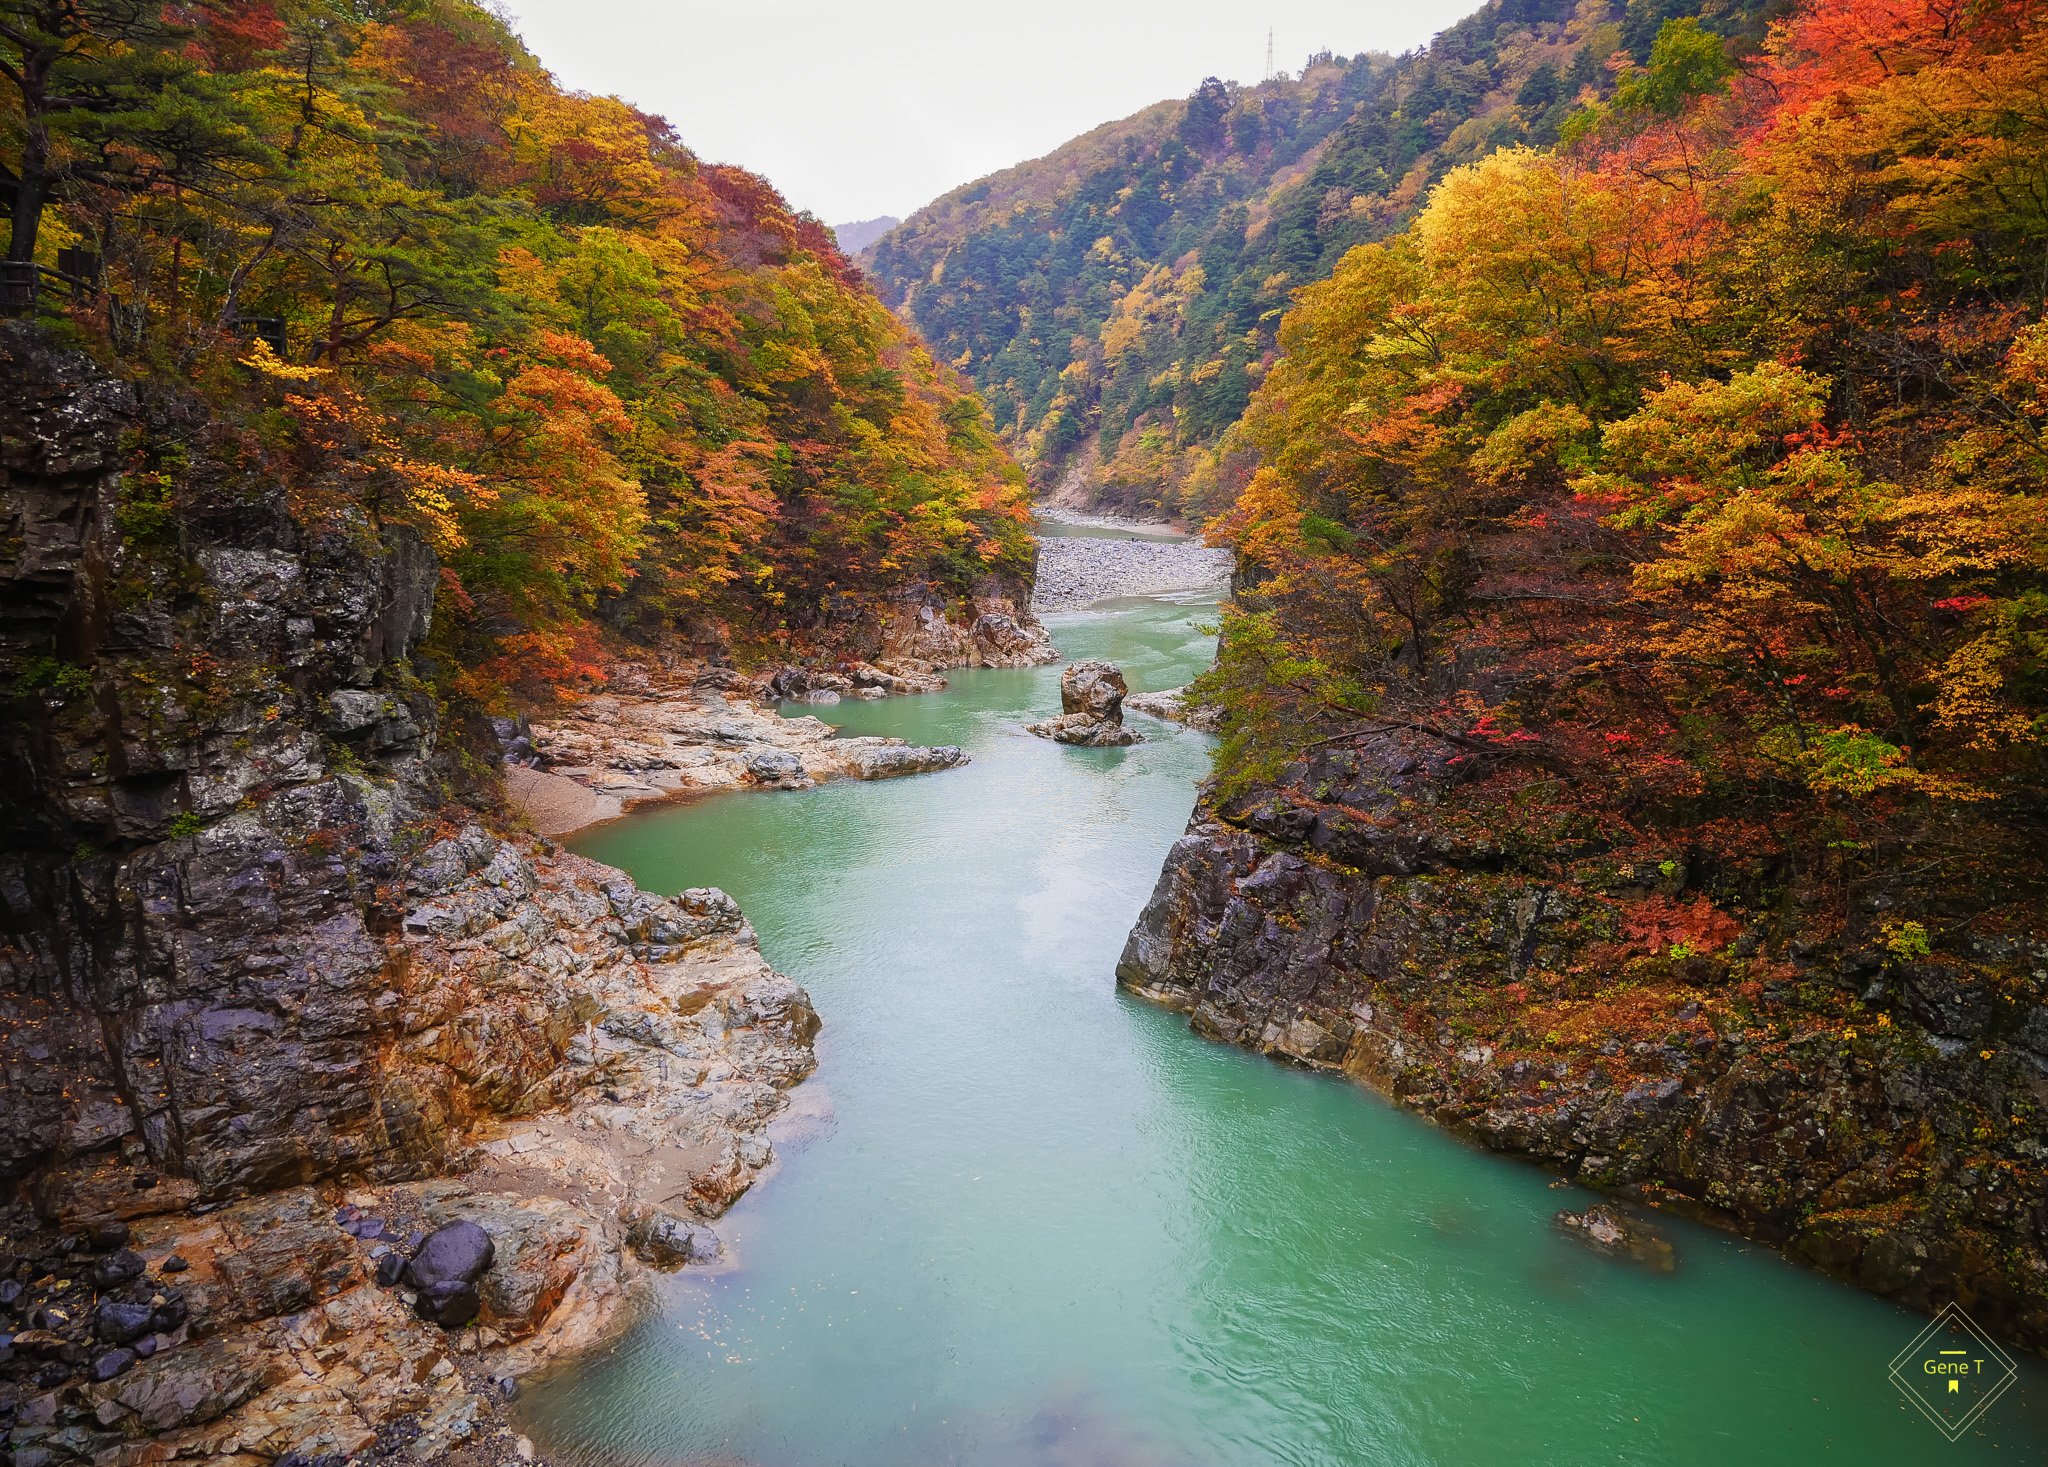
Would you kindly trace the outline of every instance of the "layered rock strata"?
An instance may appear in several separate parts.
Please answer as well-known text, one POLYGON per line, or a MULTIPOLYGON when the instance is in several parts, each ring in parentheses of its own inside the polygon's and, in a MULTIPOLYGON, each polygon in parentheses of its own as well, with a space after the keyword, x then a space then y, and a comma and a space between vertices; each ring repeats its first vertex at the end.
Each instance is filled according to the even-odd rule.
POLYGON ((1957 924, 1937 955, 1886 939, 1886 921, 1915 872, 1858 893, 1844 914, 1830 890, 1781 887, 1775 903, 1709 902, 1704 864, 1623 860, 1594 843, 1547 853, 1504 846, 1495 813, 1479 818, 1459 804, 1460 760, 1442 745, 1388 735, 1365 747, 1327 747, 1292 765, 1280 780, 1226 799, 1206 797, 1172 852, 1116 970, 1123 986, 1188 1014, 1195 1032, 1302 1065, 1343 1072, 1485 1144, 1532 1157, 1584 1183, 1721 1223, 1876 1292, 1927 1309, 1957 1299, 1984 1326, 2033 1349, 2048 1348, 2048 1151, 2036 1119, 2048 1100, 2048 942, 1998 923, 1957 924))
POLYGON ((665 899, 546 843, 494 836, 444 795, 432 695, 415 674, 439 572, 417 536, 369 516, 346 477, 287 488, 251 466, 244 445, 183 400, 140 393, 19 326, 0 327, 0 658, 0 1165, 0 1427, 15 1464, 400 1460, 482 1464, 531 1458, 501 1414, 509 1383, 550 1353, 591 1343, 619 1322, 638 1269, 716 1257, 715 1217, 772 1162, 767 1126, 811 1066, 816 1017, 799 987, 767 967, 737 907, 716 891, 665 899), (462 1218, 494 1244, 471 1300, 423 1298, 397 1254, 462 1218))
MULTIPOLYGON (((936 771, 967 762, 957 746, 920 747, 889 737, 845 737, 818 717, 782 717, 755 700, 775 695, 777 683, 800 702, 822 692, 839 701, 833 682, 853 683, 839 675, 787 669, 765 683, 713 670, 669 678, 611 678, 612 691, 579 699, 527 732, 531 763, 507 767, 507 794, 541 834, 557 835, 613 817, 640 804, 750 787, 803 788, 831 778, 883 779, 936 771)), ((876 676, 904 685, 898 690, 873 680, 859 686, 909 692, 909 679, 876 671, 876 676)))

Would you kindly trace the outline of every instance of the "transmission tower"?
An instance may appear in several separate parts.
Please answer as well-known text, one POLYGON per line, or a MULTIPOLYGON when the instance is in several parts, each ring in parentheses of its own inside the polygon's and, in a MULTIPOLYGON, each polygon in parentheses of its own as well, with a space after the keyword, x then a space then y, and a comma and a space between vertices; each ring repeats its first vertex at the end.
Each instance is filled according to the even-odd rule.
POLYGON ((1265 80, 1272 80, 1275 75, 1274 31, 1269 27, 1268 42, 1266 55, 1265 80))

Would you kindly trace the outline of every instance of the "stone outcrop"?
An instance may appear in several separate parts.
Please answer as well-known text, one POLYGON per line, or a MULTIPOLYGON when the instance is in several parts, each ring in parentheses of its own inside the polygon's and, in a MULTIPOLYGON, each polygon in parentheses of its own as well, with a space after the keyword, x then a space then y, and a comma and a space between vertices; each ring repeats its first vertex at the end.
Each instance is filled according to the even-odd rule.
POLYGON ((14 1461, 317 1460, 331 1453, 483 1464, 529 1457, 500 1414, 508 1383, 551 1353, 595 1342, 615 1317, 645 1255, 670 1263, 716 1256, 710 1224, 773 1160, 766 1128, 812 1065, 816 1018, 800 987, 768 968, 735 904, 711 890, 665 899, 546 843, 493 836, 444 796, 432 694, 414 677, 439 572, 417 536, 371 519, 342 481, 291 495, 185 402, 140 394, 17 325, 0 333, 0 797, 0 1176, 10 1198, 0 1222, 0 1417, 14 1461), (489 1237, 490 1264, 451 1289, 407 1270, 425 1236, 459 1222, 489 1237), (637 1255, 631 1235, 657 1213, 690 1248, 637 1255))
POLYGON ((899 660, 880 664, 853 661, 838 671, 794 665, 784 666, 759 681, 759 695, 764 701, 833 704, 847 698, 866 700, 941 692, 948 686, 947 680, 932 664, 911 660, 899 660))
POLYGON ((1056 717, 1025 725, 1028 732, 1059 742, 1084 747, 1121 747, 1141 742, 1144 736, 1123 726, 1122 714, 1127 686, 1119 669, 1102 661, 1079 661, 1064 669, 1061 678, 1062 713, 1056 717))
POLYGON ((1222 801, 1208 795, 1173 850, 1116 970, 1123 986, 1188 1014, 1195 1032, 1302 1065, 1346 1073, 1481 1143, 1534 1158, 1583 1183, 1729 1226, 1866 1288, 1923 1308, 1960 1298, 1978 1322, 2032 1349, 2048 1348, 2048 1150, 2031 1118, 2048 1098, 2048 945, 2020 934, 1958 926, 1939 957, 1887 949, 1881 925, 1901 894, 1865 889, 1837 922, 1798 903, 1836 899, 1790 890, 1708 940, 1660 943, 1640 936, 1703 913, 1697 873, 1684 859, 1637 864, 1589 843, 1582 852, 1513 852, 1453 802, 1462 767, 1443 745, 1388 736, 1364 748, 1330 747, 1292 765, 1281 780, 1222 801))
POLYGON ((935 668, 962 667, 1018 668, 1052 663, 1059 658, 1048 634, 1025 602, 1025 590, 992 580, 978 587, 962 606, 951 605, 933 589, 913 584, 863 610, 852 640, 853 650, 880 663, 923 663, 935 668))
POLYGON ((775 688, 832 691, 825 674, 786 669, 766 684, 744 679, 726 687, 689 674, 611 680, 611 686, 636 688, 580 698, 529 731, 533 767, 507 769, 507 793, 541 834, 558 835, 616 815, 643 803, 749 787, 804 788, 831 778, 885 779, 941 770, 966 762, 966 754, 955 746, 921 747, 888 737, 842 737, 834 727, 812 716, 787 718, 759 705, 758 696, 776 697, 775 688))
POLYGON ((1187 690, 1182 688, 1128 696, 1123 703, 1124 709, 1168 722, 1178 723, 1203 732, 1215 732, 1221 727, 1221 710, 1212 706, 1190 706, 1187 700, 1187 690))
POLYGON ((895 676, 928 675, 954 667, 1018 668, 1054 662, 1058 656, 1047 633, 1030 608, 1030 582, 1012 576, 992 575, 981 578, 966 594, 924 582, 912 582, 880 592, 847 592, 833 597, 812 612, 802 629, 802 641, 817 655, 808 659, 842 675, 865 665, 895 676))

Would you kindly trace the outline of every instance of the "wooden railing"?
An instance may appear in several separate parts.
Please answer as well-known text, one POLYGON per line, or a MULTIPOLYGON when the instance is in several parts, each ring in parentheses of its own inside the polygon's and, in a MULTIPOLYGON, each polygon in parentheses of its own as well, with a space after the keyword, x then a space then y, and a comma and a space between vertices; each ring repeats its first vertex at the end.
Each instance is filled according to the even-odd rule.
POLYGON ((21 315, 32 311, 46 292, 73 301, 95 299, 99 292, 100 259, 92 252, 66 248, 58 251, 58 268, 53 269, 31 261, 0 261, 0 315, 21 315))
MULTIPOLYGON (((44 298, 54 297, 73 304, 101 300, 101 258, 94 252, 68 248, 59 250, 55 269, 33 262, 0 261, 0 317, 30 314, 44 298)), ((221 323, 226 330, 248 339, 261 340, 281 359, 287 356, 286 323, 282 317, 237 315, 229 314, 221 323)), ((106 298, 108 327, 117 346, 132 349, 140 344, 146 323, 146 309, 139 303, 125 302, 111 295, 106 298)))

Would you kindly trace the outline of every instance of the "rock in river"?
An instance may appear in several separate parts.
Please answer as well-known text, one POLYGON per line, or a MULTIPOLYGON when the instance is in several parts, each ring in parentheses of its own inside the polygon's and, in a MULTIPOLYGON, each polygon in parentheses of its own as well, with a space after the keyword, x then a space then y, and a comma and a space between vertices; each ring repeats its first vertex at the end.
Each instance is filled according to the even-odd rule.
POLYGON ((1634 1262, 1660 1273, 1675 1272, 1676 1254, 1672 1244, 1650 1226, 1604 1204, 1597 1204, 1577 1213, 1564 1209, 1555 1214, 1554 1222, 1560 1231, 1602 1254, 1634 1262))
POLYGON ((1123 726, 1122 711, 1127 685, 1121 671, 1107 662, 1081 660, 1064 669, 1061 680, 1062 715, 1025 726, 1028 732, 1063 743, 1089 747, 1116 747, 1142 742, 1143 736, 1123 726))
POLYGON ((1179 724, 1205 732, 1219 732, 1221 724, 1221 709, 1210 705, 1189 705, 1187 687, 1131 696, 1125 700, 1125 709, 1165 721, 1179 724))

